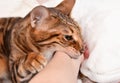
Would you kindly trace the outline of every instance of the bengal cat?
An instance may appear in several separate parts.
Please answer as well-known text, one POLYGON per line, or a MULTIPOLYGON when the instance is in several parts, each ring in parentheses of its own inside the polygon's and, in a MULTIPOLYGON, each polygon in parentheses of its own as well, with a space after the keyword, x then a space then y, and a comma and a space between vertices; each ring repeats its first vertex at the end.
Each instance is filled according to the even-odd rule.
POLYGON ((31 78, 37 73, 41 71, 46 65, 47 63, 52 57, 56 51, 62 51, 66 53, 72 58, 76 58, 82 54, 83 46, 83 42, 82 40, 80 28, 76 23, 70 16, 70 13, 72 9, 75 2, 74 0, 65 0, 62 2, 57 6, 53 8, 49 8, 42 6, 38 6, 33 9, 28 15, 23 18, 16 17, 6 18, 1 18, 0 21, 0 66, 1 64, 0 71, 0 83, 28 83, 31 78))

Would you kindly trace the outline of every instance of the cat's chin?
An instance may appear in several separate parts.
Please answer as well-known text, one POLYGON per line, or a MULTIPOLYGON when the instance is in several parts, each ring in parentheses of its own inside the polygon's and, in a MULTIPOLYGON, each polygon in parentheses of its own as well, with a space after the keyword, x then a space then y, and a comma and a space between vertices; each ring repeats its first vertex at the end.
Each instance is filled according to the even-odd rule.
POLYGON ((52 57, 53 57, 56 52, 57 51, 47 51, 43 53, 43 54, 46 58, 49 62, 50 61, 52 57))

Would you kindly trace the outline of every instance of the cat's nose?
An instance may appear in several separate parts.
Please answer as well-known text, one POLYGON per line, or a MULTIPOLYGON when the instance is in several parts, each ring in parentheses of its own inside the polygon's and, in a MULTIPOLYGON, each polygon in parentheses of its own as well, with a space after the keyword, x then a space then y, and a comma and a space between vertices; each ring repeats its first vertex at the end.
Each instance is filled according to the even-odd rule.
POLYGON ((79 49, 79 50, 81 54, 84 50, 84 45, 82 40, 81 39, 78 41, 79 49))
POLYGON ((81 49, 80 47, 80 53, 83 54, 85 50, 84 46, 83 45, 81 49))

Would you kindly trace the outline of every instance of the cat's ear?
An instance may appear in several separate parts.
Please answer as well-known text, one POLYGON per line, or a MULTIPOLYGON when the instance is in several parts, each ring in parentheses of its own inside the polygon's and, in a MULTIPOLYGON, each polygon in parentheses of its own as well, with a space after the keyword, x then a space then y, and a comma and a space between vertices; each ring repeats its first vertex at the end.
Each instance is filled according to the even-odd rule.
POLYGON ((62 2, 54 8, 57 8, 55 9, 61 10, 64 14, 69 15, 70 15, 72 9, 75 3, 75 0, 63 0, 63 2, 62 2))
POLYGON ((36 27, 38 23, 39 24, 43 24, 41 23, 47 18, 49 18, 50 14, 49 16, 49 11, 46 7, 42 6, 37 6, 39 7, 35 7, 30 14, 31 20, 31 25, 32 27, 36 27))

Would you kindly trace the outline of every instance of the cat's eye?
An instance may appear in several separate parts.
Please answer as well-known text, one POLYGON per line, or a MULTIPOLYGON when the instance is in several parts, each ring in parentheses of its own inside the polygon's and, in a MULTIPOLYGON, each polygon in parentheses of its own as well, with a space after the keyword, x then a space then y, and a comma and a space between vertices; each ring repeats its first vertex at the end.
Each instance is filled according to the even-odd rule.
POLYGON ((65 37, 64 35, 65 39, 69 41, 69 40, 73 40, 73 37, 70 35, 65 35, 65 37))
POLYGON ((56 19, 57 17, 53 15, 51 15, 52 17, 56 19))

